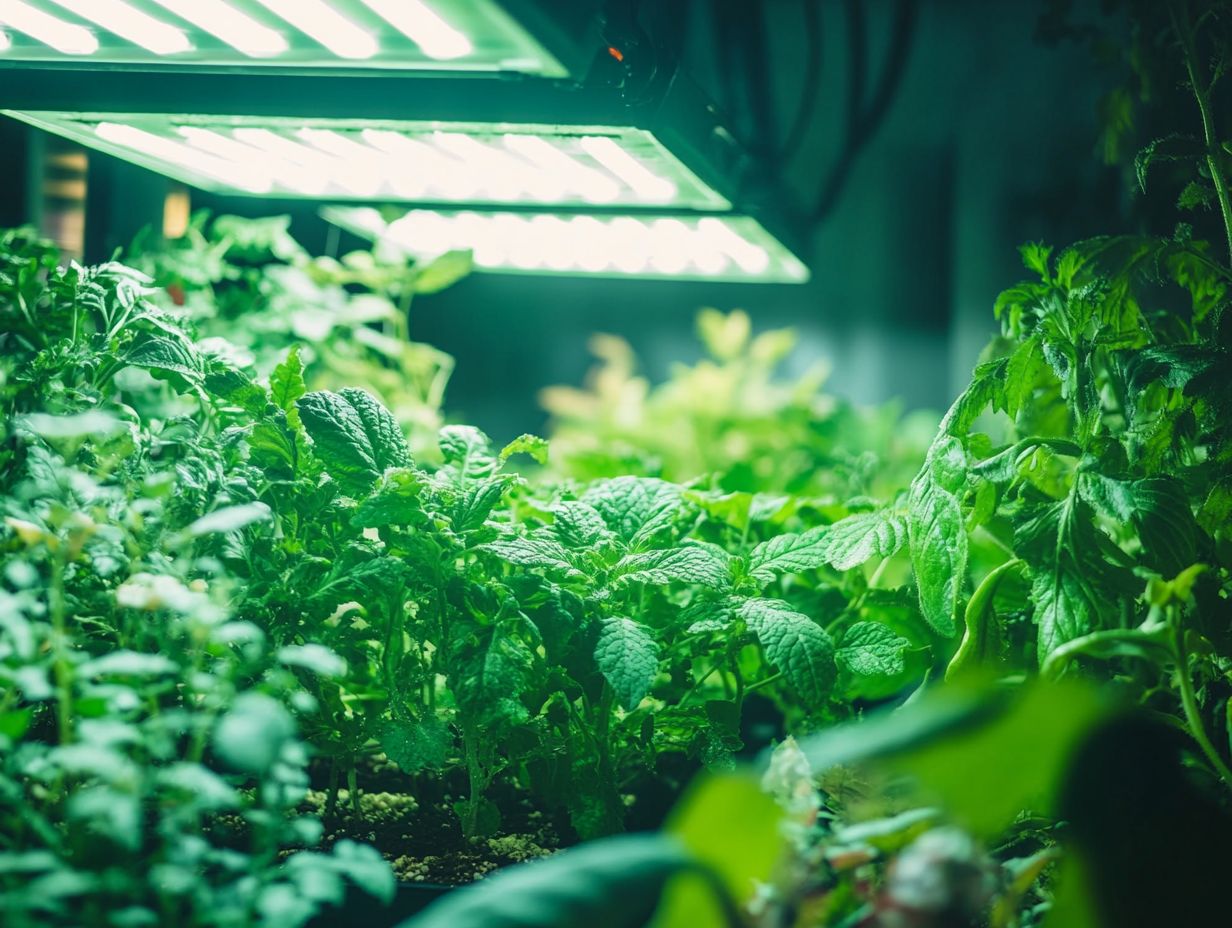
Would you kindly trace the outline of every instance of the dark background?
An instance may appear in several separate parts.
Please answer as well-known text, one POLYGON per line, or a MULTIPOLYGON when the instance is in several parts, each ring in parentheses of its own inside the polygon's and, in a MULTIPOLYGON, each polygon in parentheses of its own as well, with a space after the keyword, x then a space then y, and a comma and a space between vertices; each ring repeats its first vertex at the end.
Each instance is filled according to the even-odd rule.
MULTIPOLYGON (((585 345, 593 331, 616 333, 631 341, 651 378, 663 378, 674 361, 697 359, 692 319, 698 307, 744 308, 759 328, 791 325, 799 331, 802 344, 788 366, 802 369, 821 356, 832 363, 831 390, 865 403, 901 398, 908 407, 944 408, 963 383, 994 326, 990 307, 998 292, 1021 277, 1017 244, 1040 239, 1059 244, 1124 227, 1130 198, 1121 170, 1103 166, 1097 150, 1097 104, 1109 82, 1086 47, 1074 43, 1044 44, 1034 38, 1043 0, 921 0, 897 92, 875 134, 855 160, 833 210, 812 231, 805 254, 814 276, 807 286, 690 283, 476 274, 444 293, 420 299, 413 308, 412 335, 454 354, 459 364, 446 399, 450 415, 474 422, 500 438, 544 427, 536 391, 552 383, 579 383, 592 362, 585 345)), ((819 90, 808 134, 782 179, 799 203, 811 202, 843 146, 844 107, 851 47, 845 25, 846 0, 769 0, 741 3, 742 15, 764 22, 772 112, 750 115, 737 106, 733 119, 751 145, 764 144, 765 129, 785 134, 798 104, 808 64, 803 3, 819 3, 823 39, 819 90)), ((96 153, 90 155, 90 210, 113 217, 108 229, 88 228, 89 258, 101 258, 142 222, 140 192, 160 189, 161 178, 96 153)), ((697 3, 687 26, 685 65, 718 99, 726 83, 707 6, 697 3)), ((0 167, 9 179, 0 195, 0 221, 10 224, 31 218, 20 196, 28 134, 18 123, 1 120, 0 167)), ((864 0, 870 73, 884 66, 895 0, 864 0)), ((296 210, 293 231, 313 250, 325 249, 329 232, 315 217, 315 203, 296 210)), ((258 216, 271 210, 259 200, 215 197, 194 191, 193 205, 258 216)))

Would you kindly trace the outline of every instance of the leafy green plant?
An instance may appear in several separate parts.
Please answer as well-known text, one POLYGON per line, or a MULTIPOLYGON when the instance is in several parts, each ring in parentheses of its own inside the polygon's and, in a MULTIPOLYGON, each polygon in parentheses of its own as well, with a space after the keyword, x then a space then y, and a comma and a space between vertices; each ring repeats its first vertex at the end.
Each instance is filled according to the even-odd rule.
POLYGON ((21 231, 0 237, 0 403, 4 408, 0 469, 4 523, 0 540, 0 908, 5 925, 302 925, 325 903, 341 901, 347 879, 386 899, 393 891, 392 875, 376 850, 342 841, 327 854, 311 851, 321 838, 321 822, 293 813, 307 784, 305 747, 297 735, 296 715, 315 712, 296 668, 328 664, 328 651, 271 648, 261 629, 233 617, 228 605, 232 584, 223 567, 226 534, 271 517, 249 482, 253 476, 227 437, 229 410, 211 389, 239 376, 215 357, 200 353, 176 317, 147 302, 149 279, 121 265, 58 268, 55 249, 21 231))
POLYGON ((293 345, 301 345, 305 379, 313 389, 335 389, 360 383, 377 395, 413 435, 430 435, 441 425, 441 406, 454 361, 448 354, 410 339, 409 329, 414 297, 444 290, 470 271, 469 253, 451 252, 426 265, 411 264, 405 256, 380 249, 352 252, 337 259, 311 256, 289 233, 289 216, 252 219, 196 213, 182 238, 156 242, 147 235, 134 245, 128 260, 154 279, 159 304, 182 309, 204 337, 226 347, 244 367, 251 363, 259 375, 266 376, 293 345))
POLYGON ((595 336, 590 345, 601 363, 588 375, 586 389, 558 386, 542 391, 541 400, 552 417, 553 467, 560 473, 580 480, 639 473, 685 483, 708 477, 716 490, 823 497, 842 501, 858 496, 891 497, 907 484, 919 466, 937 419, 923 412, 904 417, 893 404, 878 408, 859 408, 823 391, 827 366, 817 362, 792 382, 783 379, 780 371, 797 345, 797 336, 790 328, 753 333, 750 316, 739 310, 726 314, 708 308, 697 315, 697 333, 707 356, 693 365, 675 364, 667 381, 654 385, 636 373, 636 359, 627 343, 613 336, 595 336))

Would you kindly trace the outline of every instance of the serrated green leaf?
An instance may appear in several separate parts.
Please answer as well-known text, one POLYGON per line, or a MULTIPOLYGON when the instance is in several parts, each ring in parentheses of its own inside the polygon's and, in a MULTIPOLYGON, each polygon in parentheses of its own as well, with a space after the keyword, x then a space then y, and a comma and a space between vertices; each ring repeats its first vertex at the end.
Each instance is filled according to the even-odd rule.
POLYGON ((472 481, 486 479, 494 474, 499 464, 492 451, 490 441, 482 431, 471 426, 451 425, 440 430, 438 441, 445 462, 439 473, 452 486, 461 487, 472 481))
POLYGON ((152 336, 133 347, 124 358, 127 364, 157 373, 176 376, 189 386, 200 386, 204 378, 204 365, 200 356, 192 346, 184 340, 162 336, 152 336))
POLYGON ((337 393, 322 391, 307 394, 296 401, 304 426, 313 442, 314 450, 328 472, 346 491, 354 494, 368 491, 387 468, 412 466, 411 457, 401 430, 393 416, 368 392, 354 388, 346 388, 337 393))
POLYGON ((657 644, 646 629, 632 619, 614 616, 603 621, 594 652, 596 664, 616 695, 618 702, 628 711, 635 709, 649 690, 657 673, 659 649, 657 644))
MULTIPOLYGON (((290 348, 285 359, 273 369, 270 375, 270 389, 272 401, 290 417, 296 410, 296 402, 308 393, 303 374, 304 368, 299 352, 299 345, 290 348)), ((292 420, 293 426, 297 420, 292 420)))
POLYGON ((872 677, 880 676, 891 677, 904 673, 906 667, 905 652, 910 643, 884 624, 874 622, 863 621, 852 624, 845 632, 834 656, 839 667, 853 674, 872 677))
POLYGON ((610 529, 630 546, 635 546, 650 539, 669 528, 683 505, 682 491, 678 486, 659 479, 627 476, 600 482, 586 492, 581 500, 599 512, 610 529))
POLYGON ((777 535, 753 548, 749 555, 749 575, 764 584, 772 581, 778 573, 799 572, 818 568, 826 562, 825 534, 829 531, 829 526, 820 526, 799 534, 789 533, 777 535))
POLYGON ((479 545, 480 550, 485 550, 510 563, 526 567, 536 567, 563 574, 568 577, 578 577, 582 574, 574 565, 568 551, 557 542, 549 538, 514 536, 479 545))
POLYGON ((968 542, 963 514, 958 494, 965 480, 966 457, 961 444, 956 438, 943 434, 933 443, 923 469, 912 483, 909 498, 908 537, 922 614, 932 627, 942 635, 953 636, 956 628, 955 617, 966 576, 968 542))
POLYGON ((730 560, 726 552, 714 545, 693 544, 679 548, 627 554, 612 569, 612 576, 625 583, 634 582, 663 585, 675 581, 717 588, 726 587, 730 582, 730 560))
POLYGON ((501 500, 506 489, 509 485, 509 478, 502 476, 496 476, 477 482, 472 482, 461 491, 451 510, 451 520, 455 532, 462 533, 473 531, 483 528, 492 511, 501 500))
POLYGON ((720 598, 700 597, 691 602, 680 614, 680 621, 689 633, 724 630, 732 623, 732 601, 727 597, 720 598))
POLYGON ((501 450, 499 456, 499 461, 503 463, 515 454, 524 454, 528 455, 541 465, 548 463, 549 443, 546 439, 530 434, 523 434, 516 438, 501 450))
POLYGON ((588 504, 577 501, 566 501, 555 506, 552 511, 554 516, 553 531, 563 544, 571 547, 586 548, 594 546, 611 533, 600 513, 588 504))
POLYGON ((816 623, 781 600, 748 599, 736 611, 761 643, 770 662, 784 675, 791 686, 810 707, 818 709, 825 704, 833 688, 837 673, 834 645, 828 634, 816 623))
POLYGON ((896 553, 907 541, 907 523, 902 514, 887 508, 873 512, 851 515, 831 525, 822 537, 823 556, 826 563, 838 570, 848 570, 860 565, 875 557, 886 558, 896 553))
POLYGON ((352 519, 352 525, 359 528, 377 528, 392 525, 408 525, 423 515, 422 492, 425 485, 425 478, 422 472, 407 468, 397 468, 386 471, 373 493, 359 504, 352 519))

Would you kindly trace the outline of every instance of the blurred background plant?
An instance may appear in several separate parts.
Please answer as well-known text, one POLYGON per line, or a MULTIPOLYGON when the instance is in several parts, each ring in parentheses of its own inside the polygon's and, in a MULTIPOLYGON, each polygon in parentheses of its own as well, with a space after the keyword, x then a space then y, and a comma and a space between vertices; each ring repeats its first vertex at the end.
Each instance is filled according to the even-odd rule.
POLYGON ((697 315, 696 330, 706 356, 694 365, 676 364, 665 382, 654 384, 637 372, 637 359, 626 341, 611 335, 595 335, 590 348, 599 360, 582 389, 558 385, 544 390, 540 399, 549 414, 554 469, 565 476, 583 480, 639 472, 678 482, 698 481, 716 490, 822 497, 832 501, 864 496, 887 500, 907 485, 921 463, 938 418, 925 411, 904 415, 897 404, 864 409, 823 391, 829 366, 818 361, 793 381, 781 373, 798 340, 791 328, 754 333, 750 317, 740 309, 727 314, 707 308, 697 315))

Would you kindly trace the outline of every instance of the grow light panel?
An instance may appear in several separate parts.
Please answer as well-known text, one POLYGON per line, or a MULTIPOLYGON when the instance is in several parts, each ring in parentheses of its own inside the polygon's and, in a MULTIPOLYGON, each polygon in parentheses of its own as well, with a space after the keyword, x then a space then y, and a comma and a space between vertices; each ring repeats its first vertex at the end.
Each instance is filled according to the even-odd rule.
POLYGON ((422 69, 465 71, 513 71, 551 77, 567 76, 561 63, 494 0, 0 0, 0 64, 16 65, 34 63, 96 68, 100 66, 301 69, 335 68, 422 69))
POLYGON ((206 190, 278 197, 397 201, 436 204, 528 204, 569 207, 729 209, 730 203, 690 171, 646 130, 634 128, 508 124, 155 115, 104 115, 5 111, 19 119, 206 190))
POLYGON ((733 215, 576 215, 540 212, 411 210, 390 222, 372 207, 325 207, 322 217, 366 239, 393 245, 417 258, 429 258, 454 249, 471 250, 477 269, 510 273, 738 281, 765 283, 803 283, 810 277, 807 268, 752 217, 733 215))

